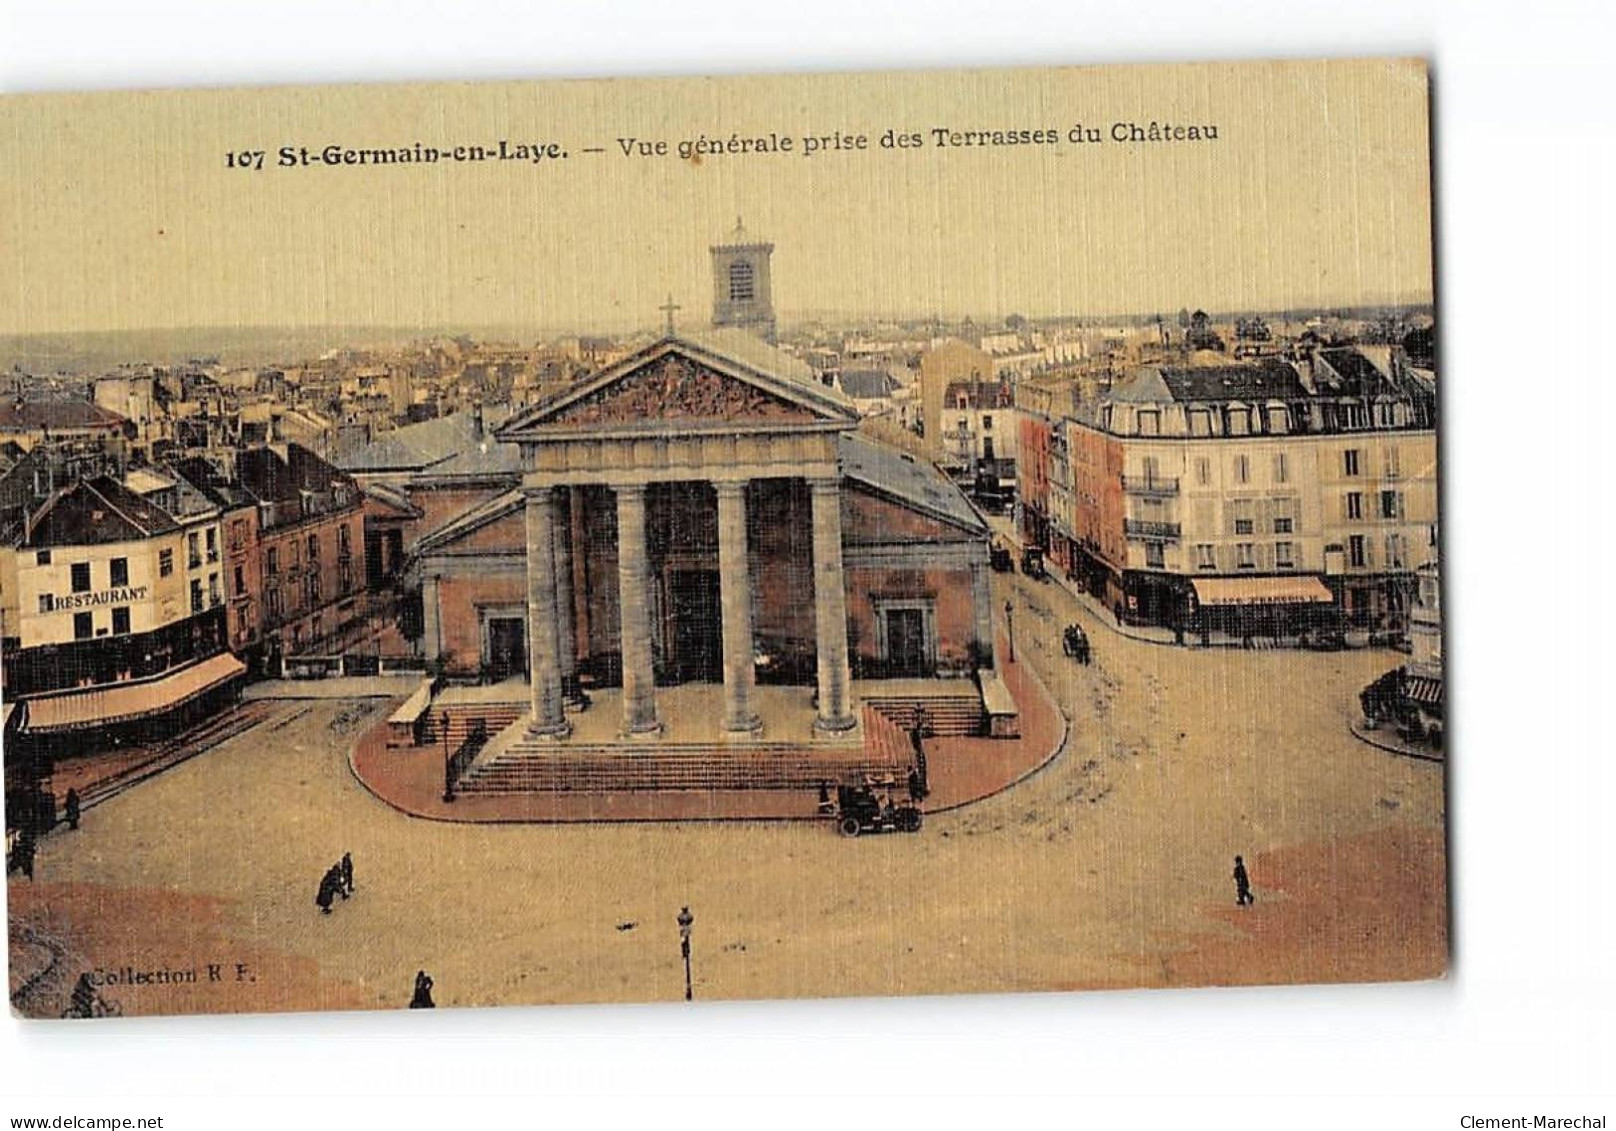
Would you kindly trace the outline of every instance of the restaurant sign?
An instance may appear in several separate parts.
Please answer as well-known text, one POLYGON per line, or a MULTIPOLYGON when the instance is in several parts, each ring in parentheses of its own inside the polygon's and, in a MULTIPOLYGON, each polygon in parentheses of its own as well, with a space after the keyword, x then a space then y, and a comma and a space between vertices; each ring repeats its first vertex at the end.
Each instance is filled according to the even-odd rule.
POLYGON ((110 605, 122 605, 146 600, 149 592, 149 585, 115 587, 104 591, 77 593, 62 596, 42 595, 43 612, 57 612, 87 609, 110 605))

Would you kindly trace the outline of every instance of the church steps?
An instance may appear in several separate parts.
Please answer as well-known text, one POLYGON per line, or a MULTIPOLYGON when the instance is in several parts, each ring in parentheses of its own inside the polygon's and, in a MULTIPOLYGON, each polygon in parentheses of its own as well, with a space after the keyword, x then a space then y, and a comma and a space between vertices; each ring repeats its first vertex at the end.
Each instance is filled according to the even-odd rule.
POLYGON ((573 745, 519 737, 488 761, 474 765, 460 781, 457 791, 467 794, 546 792, 732 791, 737 790, 813 791, 821 784, 858 780, 867 775, 905 780, 914 760, 908 736, 888 721, 866 712, 865 744, 840 748, 807 748, 798 744, 761 742, 738 746, 718 743, 669 747, 647 743, 643 748, 601 744, 573 745))

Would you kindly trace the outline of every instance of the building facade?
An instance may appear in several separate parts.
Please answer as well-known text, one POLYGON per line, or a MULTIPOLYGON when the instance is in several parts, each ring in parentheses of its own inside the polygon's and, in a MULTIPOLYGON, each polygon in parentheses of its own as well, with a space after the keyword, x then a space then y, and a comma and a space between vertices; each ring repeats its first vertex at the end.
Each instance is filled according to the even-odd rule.
POLYGON ((722 331, 662 341, 505 423, 497 437, 522 453, 522 485, 472 507, 418 540, 408 571, 421 583, 425 652, 449 676, 530 679, 532 733, 560 737, 569 731, 564 704, 583 686, 621 688, 623 735, 646 735, 659 728, 656 688, 691 681, 722 684, 724 708, 714 730, 743 736, 758 730, 752 695, 759 681, 816 687, 819 730, 834 734, 854 726, 853 678, 994 677, 986 527, 956 487, 923 461, 856 435, 857 413, 842 394, 818 382, 806 366, 741 332, 722 331))
POLYGON ((1353 350, 1330 350, 1300 366, 1273 360, 1254 364, 1142 368, 1100 402, 1093 421, 1068 420, 1074 481, 1074 505, 1080 569, 1122 619, 1185 629, 1271 635, 1302 631, 1329 613, 1350 628, 1396 633, 1406 630, 1415 571, 1433 553, 1437 513, 1434 394, 1396 364, 1384 371, 1353 350))
POLYGON ((98 477, 63 488, 32 520, 15 550, 18 611, 15 645, 4 655, 7 693, 19 703, 23 716, 20 732, 28 741, 64 747, 76 742, 149 738, 151 722, 204 711, 231 687, 244 668, 227 651, 223 606, 206 599, 204 558, 193 566, 188 556, 192 531, 112 477, 98 477))

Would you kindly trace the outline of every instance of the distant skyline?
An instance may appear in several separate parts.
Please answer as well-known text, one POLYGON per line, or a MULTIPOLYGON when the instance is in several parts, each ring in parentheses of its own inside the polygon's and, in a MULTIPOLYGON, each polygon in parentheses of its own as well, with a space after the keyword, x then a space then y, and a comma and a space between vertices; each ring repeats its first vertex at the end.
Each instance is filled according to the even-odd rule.
POLYGON ((1432 292, 1425 74, 1419 63, 1378 61, 519 84, 305 88, 23 97, 0 100, 0 335, 171 328, 372 326, 405 329, 495 325, 616 332, 655 328, 670 292, 686 325, 707 323, 712 295, 708 249, 744 218, 749 233, 775 243, 773 297, 785 322, 833 310, 864 318, 1113 317, 1185 309, 1258 310, 1429 303, 1432 292), (399 145, 429 140, 558 139, 572 155, 551 165, 227 170, 226 151, 294 144, 399 145), (1134 120, 1217 123, 1218 142, 880 150, 884 128, 1069 126, 1134 120), (867 152, 789 155, 623 158, 615 139, 710 136, 719 128, 746 136, 864 133, 867 152))

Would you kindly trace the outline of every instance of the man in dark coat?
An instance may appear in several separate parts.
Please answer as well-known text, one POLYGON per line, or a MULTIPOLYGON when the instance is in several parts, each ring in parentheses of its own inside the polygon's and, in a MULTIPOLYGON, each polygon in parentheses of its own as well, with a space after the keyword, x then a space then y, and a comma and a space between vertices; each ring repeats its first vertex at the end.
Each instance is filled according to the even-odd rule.
POLYGON ((69 787, 65 800, 65 818, 72 830, 78 830, 81 816, 81 800, 75 789, 69 787))
POLYGON ((409 1005, 410 1009, 425 1008, 435 1008, 431 993, 434 983, 432 978, 422 969, 416 975, 413 995, 409 1005))
POLYGON ((1244 906, 1254 903, 1249 877, 1241 856, 1237 855, 1234 862, 1233 878, 1237 889, 1237 905, 1244 906))
POLYGON ((336 877, 334 868, 326 872, 320 883, 316 900, 322 914, 330 914, 332 904, 334 900, 339 882, 336 877))
POLYGON ((339 870, 341 885, 341 892, 344 899, 348 898, 354 891, 353 868, 351 853, 345 852, 339 864, 339 870))

